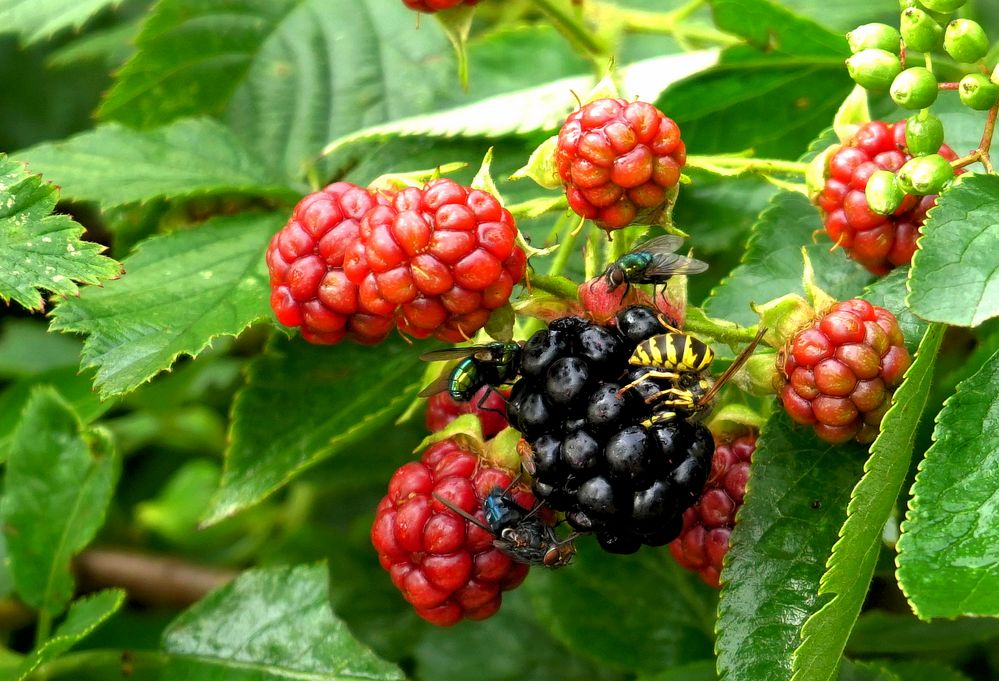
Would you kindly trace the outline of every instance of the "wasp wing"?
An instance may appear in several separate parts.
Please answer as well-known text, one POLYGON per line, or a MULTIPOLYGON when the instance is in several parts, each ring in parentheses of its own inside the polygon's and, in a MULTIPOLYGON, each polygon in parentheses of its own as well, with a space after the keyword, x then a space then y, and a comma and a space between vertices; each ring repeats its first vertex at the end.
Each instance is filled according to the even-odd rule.
POLYGON ((675 254, 658 254, 654 256, 652 263, 643 272, 643 277, 665 277, 675 275, 697 274, 706 271, 710 265, 702 261, 675 254))
POLYGON ((447 392, 449 389, 451 371, 445 371, 436 379, 424 388, 418 393, 418 397, 429 397, 439 393, 447 392))
POLYGON ((674 252, 683 244, 684 238, 674 235, 663 235, 646 241, 633 248, 629 253, 646 252, 650 252, 654 254, 665 254, 674 252))
POLYGON ((419 357, 422 361, 431 362, 444 361, 456 359, 462 359, 474 355, 481 350, 481 346, 446 348, 423 353, 419 357))

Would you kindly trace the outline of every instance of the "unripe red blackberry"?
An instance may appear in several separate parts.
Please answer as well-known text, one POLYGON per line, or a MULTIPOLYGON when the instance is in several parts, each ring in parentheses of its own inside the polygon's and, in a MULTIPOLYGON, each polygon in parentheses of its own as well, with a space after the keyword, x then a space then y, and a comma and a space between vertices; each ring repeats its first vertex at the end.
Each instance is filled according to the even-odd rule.
POLYGON ((437 393, 427 400, 426 425, 431 432, 440 431, 461 415, 474 414, 479 418, 484 438, 490 438, 508 426, 506 418, 506 400, 503 393, 489 386, 482 386, 469 401, 457 402, 446 392, 437 393), (482 399, 482 407, 478 405, 482 399))
POLYGON ((603 229, 613 230, 635 223, 652 224, 665 208, 668 200, 668 190, 678 184, 687 153, 677 124, 651 104, 639 101, 629 102, 623 99, 599 99, 584 105, 568 117, 558 136, 556 163, 571 208, 582 217, 592 219, 603 229))
POLYGON ((807 327, 797 332, 783 347, 778 367, 783 383, 779 396, 787 413, 798 423, 812 426, 821 439, 837 444, 853 439, 863 443, 871 443, 878 434, 881 421, 890 404, 891 395, 901 382, 912 361, 896 318, 891 312, 859 298, 837 303, 807 327))
POLYGON ((698 572, 704 582, 715 588, 720 588, 719 580, 723 559, 728 549, 730 535, 734 527, 736 514, 743 502, 747 482, 749 477, 751 456, 755 450, 757 436, 755 432, 733 439, 729 438, 716 441, 715 451, 706 485, 697 502, 683 513, 683 528, 679 537, 670 544, 670 551, 679 564, 686 569, 698 572))
MULTIPOLYGON (((883 275, 895 267, 909 263, 916 248, 916 241, 928 210, 935 204, 936 196, 907 196, 891 215, 880 215, 869 206, 865 193, 868 180, 878 169, 895 173, 911 158, 906 145, 905 120, 892 124, 876 121, 864 125, 850 142, 830 156, 826 184, 816 201, 822 211, 827 234, 853 258, 875 274, 883 275)), ((957 155, 944 144, 937 152, 946 159, 953 160, 957 155)))
POLYGON ((477 4, 480 0, 403 0, 403 3, 409 8, 420 12, 429 13, 433 13, 444 10, 452 9, 461 6, 471 6, 477 4))
POLYGON ((344 268, 347 278, 359 288, 359 299, 373 309, 395 315, 400 330, 416 338, 434 337, 452 343, 464 341, 484 326, 493 310, 507 303, 513 288, 523 277, 526 267, 526 254, 516 243, 517 227, 510 213, 488 192, 464 187, 449 179, 438 179, 423 189, 406 188, 394 196, 390 204, 377 206, 366 214, 360 226, 358 241, 346 250, 344 268))
POLYGON ((271 305, 279 322, 289 327, 301 327, 302 338, 312 343, 329 344, 338 342, 346 336, 365 344, 377 343, 386 337, 394 324, 392 316, 381 309, 367 306, 356 285, 349 281, 343 270, 345 250, 358 239, 360 221, 372 207, 388 200, 383 196, 346 182, 338 182, 305 197, 299 202, 287 224, 272 238, 266 255, 271 287, 271 305))
MULTIPOLYGON (((509 471, 488 466, 454 440, 443 440, 427 448, 419 461, 405 464, 396 471, 389 484, 388 493, 378 505, 370 536, 382 566, 388 571, 393 583, 423 619, 440 626, 450 626, 464 618, 478 620, 488 618, 499 609, 502 592, 515 588, 526 576, 529 566, 514 561, 493 545, 494 536, 463 518, 433 496, 440 497, 485 523, 482 507, 483 500, 495 486, 506 489, 514 478, 509 471)), ((510 489, 509 495, 524 508, 532 508, 535 500, 523 486, 510 489)))

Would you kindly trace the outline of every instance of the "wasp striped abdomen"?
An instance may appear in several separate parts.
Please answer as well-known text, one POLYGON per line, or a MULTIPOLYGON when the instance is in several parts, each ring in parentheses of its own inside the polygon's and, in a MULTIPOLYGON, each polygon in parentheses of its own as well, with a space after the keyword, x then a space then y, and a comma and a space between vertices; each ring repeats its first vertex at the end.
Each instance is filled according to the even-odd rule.
POLYGON ((674 371, 678 373, 694 373, 706 370, 710 366, 715 354, 708 345, 689 335, 680 333, 667 333, 654 336, 640 343, 629 359, 629 363, 633 365, 655 367, 674 371))

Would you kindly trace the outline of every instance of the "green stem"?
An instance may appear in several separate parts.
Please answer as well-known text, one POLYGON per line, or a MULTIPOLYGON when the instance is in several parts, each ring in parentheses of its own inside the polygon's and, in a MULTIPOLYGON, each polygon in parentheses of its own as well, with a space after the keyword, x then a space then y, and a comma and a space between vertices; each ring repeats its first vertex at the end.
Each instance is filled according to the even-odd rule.
POLYGON ((548 276, 556 276, 561 275, 567 264, 576 246, 581 231, 574 229, 575 220, 567 216, 563 216, 558 223, 566 232, 566 236, 560 244, 550 265, 548 272, 548 276))
POLYGON ((678 39, 685 38, 701 42, 727 46, 739 43, 739 39, 709 26, 683 23, 698 9, 704 5, 704 0, 693 0, 685 5, 670 12, 659 12, 625 8, 607 2, 596 2, 592 4, 600 13, 605 13, 621 21, 626 31, 669 35, 678 39))
POLYGON ((577 285, 569 279, 559 276, 537 275, 531 278, 532 287, 551 294, 563 299, 574 301, 578 300, 578 294, 577 285))
POLYGON ((114 676, 129 677, 139 670, 154 670, 163 667, 168 659, 164 653, 153 651, 89 650, 65 655, 40 666, 26 678, 32 681, 45 681, 63 676, 79 677, 81 670, 114 670, 114 676))
POLYGON ((686 167, 699 169, 720 175, 729 176, 747 173, 759 173, 763 174, 780 173, 786 173, 804 176, 808 167, 808 163, 775 159, 765 159, 728 155, 693 155, 687 157, 686 167))
POLYGON ((556 29, 574 44, 580 47, 592 61, 604 68, 610 57, 610 53, 606 46, 585 26, 570 8, 565 7, 563 3, 556 0, 531 0, 540 13, 546 16, 556 29))
POLYGON ((686 319, 684 323, 684 330, 708 337, 723 343, 734 345, 748 343, 754 340, 758 330, 758 326, 742 327, 730 322, 709 318, 700 308, 688 307, 686 319))
POLYGON ((47 641, 50 635, 52 626, 52 615, 44 608, 39 611, 35 637, 35 647, 37 648, 47 641))
POLYGON ((604 269, 600 262, 601 244, 606 238, 601 230, 590 225, 587 239, 587 243, 584 261, 584 278, 587 282, 604 269))

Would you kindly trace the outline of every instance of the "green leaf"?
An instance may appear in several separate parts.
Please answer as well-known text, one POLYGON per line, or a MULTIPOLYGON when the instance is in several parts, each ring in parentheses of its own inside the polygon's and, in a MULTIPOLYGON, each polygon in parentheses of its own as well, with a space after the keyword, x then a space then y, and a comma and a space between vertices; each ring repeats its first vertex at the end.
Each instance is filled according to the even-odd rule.
POLYGON ((809 19, 795 14, 787 9, 769 0, 709 0, 717 26, 723 30, 745 38, 749 44, 760 50, 785 55, 809 55, 833 60, 842 68, 842 60, 849 56, 849 48, 844 36, 829 30, 809 19))
POLYGON ((752 470, 743 507, 739 512, 722 575, 723 587, 716 630, 719 677, 725 681, 785 681, 791 676, 791 654, 799 643, 802 624, 823 604, 817 595, 819 582, 845 516, 849 493, 860 474, 865 452, 859 445, 832 445, 819 441, 810 430, 794 424, 780 411, 765 424, 753 456, 752 470))
POLYGON ((221 484, 204 521, 212 524, 268 497, 310 467, 336 454, 346 445, 384 425, 401 413, 420 387, 418 383, 423 367, 412 347, 398 342, 386 343, 374 348, 345 344, 336 348, 311 345, 299 339, 279 338, 249 366, 246 386, 239 392, 233 404, 230 437, 221 484))
POLYGON ((61 612, 72 597, 74 585, 70 569, 70 559, 90 542, 103 523, 119 471, 119 460, 109 436, 101 430, 86 430, 70 406, 53 389, 44 387, 33 392, 12 439, 5 480, 5 495, 0 506, 14 587, 24 602, 53 616, 61 612))
POLYGON ((268 287, 264 253, 269 239, 280 227, 286 216, 275 214, 243 214, 229 218, 215 218, 197 229, 180 231, 146 240, 124 263, 129 274, 103 288, 88 288, 79 298, 65 300, 54 310, 52 330, 87 334, 82 357, 82 367, 98 367, 95 385, 104 396, 128 392, 170 366, 181 355, 197 356, 217 335, 237 335, 251 323, 270 316, 268 287))
POLYGON ((225 126, 211 119, 184 119, 158 129, 139 131, 116 124, 106 124, 62 141, 45 143, 18 153, 34 169, 59 184, 64 198, 77 201, 94 201, 108 207, 163 198, 193 197, 235 193, 295 200, 299 194, 286 186, 273 171, 273 164, 264 162, 246 149, 241 141, 225 126))
POLYGON ((936 206, 928 215, 910 271, 908 303, 915 314, 927 320, 962 326, 976 326, 999 314, 999 269, 996 265, 996 255, 999 251, 999 176, 969 174, 961 176, 939 198, 936 206))
POLYGON ((716 681, 717 677, 713 660, 706 660, 672 668, 656 674, 640 675, 637 681, 716 681))
POLYGON ((52 636, 26 658, 14 676, 15 681, 22 681, 30 676, 32 672, 42 665, 60 656, 88 636, 121 608, 125 600, 125 591, 118 589, 108 589, 80 599, 72 603, 65 619, 55 631, 52 636))
POLYGON ((38 289, 64 296, 76 295, 79 290, 76 282, 94 284, 116 277, 122 269, 117 262, 100 254, 104 247, 98 244, 79 240, 85 229, 65 215, 51 215, 59 196, 55 186, 43 183, 39 176, 27 172, 23 165, 0 153, 0 301, 13 300, 26 308, 42 310, 43 302, 38 289))
POLYGON ((837 681, 901 681, 898 676, 882 666, 868 662, 855 662, 848 660, 844 660, 841 668, 837 676, 837 681))
POLYGON ((109 7, 117 6, 122 0, 0 0, 0 31, 19 33, 27 44, 48 38, 54 34, 69 28, 78 29, 94 15, 109 7))
POLYGON ((958 649, 999 638, 999 620, 976 618, 937 621, 928 623, 917 620, 910 614, 898 614, 875 610, 861 615, 854 628, 847 646, 847 651, 852 654, 874 655, 895 654, 931 654, 952 649, 958 649))
POLYGON ((841 249, 831 252, 828 243, 812 243, 812 233, 822 225, 817 212, 803 195, 782 191, 774 197, 753 228, 742 262, 713 291, 704 304, 708 315, 750 325, 758 320, 750 306, 754 303, 762 303, 789 293, 805 294, 802 284, 803 266, 801 247, 805 245, 816 273, 818 285, 839 300, 854 297, 872 277, 861 266, 846 258, 841 249))
POLYGON ((870 456, 864 466, 864 475, 851 494, 847 515, 820 583, 819 596, 833 596, 802 626, 802 642, 794 652, 792 681, 827 681, 835 677, 846 642, 863 605, 879 554, 884 526, 891 515, 908 473, 920 419, 929 399, 937 354, 946 328, 942 325, 933 325, 928 328, 904 381, 894 394, 892 406, 884 416, 880 433, 870 449, 870 456))
POLYGON ((927 322, 914 315, 910 309, 905 305, 905 298, 908 293, 906 286, 909 271, 909 267, 900 267, 893 270, 888 274, 877 279, 865 289, 864 293, 861 297, 873 304, 889 310, 895 315, 898 321, 907 345, 910 351, 915 351, 927 328, 927 322))
POLYGON ((617 669, 653 673, 666 667, 711 657, 710 621, 714 595, 694 575, 679 568, 663 550, 646 550, 627 558, 606 554, 591 537, 579 539, 579 551, 571 566, 562 572, 540 571, 533 573, 527 584, 538 616, 554 635, 574 651, 617 669), (628 616, 609 620, 610 613, 626 612, 628 616))
POLYGON ((919 618, 970 616, 999 616, 999 564, 995 557, 995 548, 999 543, 999 511, 995 493, 999 486, 999 353, 995 353, 979 372, 958 385, 956 393, 948 399, 937 417, 933 444, 920 464, 898 545, 897 574, 900 585, 919 618))
POLYGON ((79 363, 80 343, 74 339, 48 332, 45 323, 40 320, 8 318, 3 323, 0 333, 0 378, 24 377, 55 369, 74 367, 79 363))
POLYGON ((307 679, 311 681, 339 681, 349 679, 372 681, 402 680, 404 676, 396 666, 380 659, 353 637, 345 624, 335 617, 330 606, 327 570, 323 565, 304 565, 247 571, 231 583, 213 592, 177 618, 163 634, 163 648, 170 658, 161 678, 165 681, 225 679, 229 681, 285 681, 289 679, 307 679))

